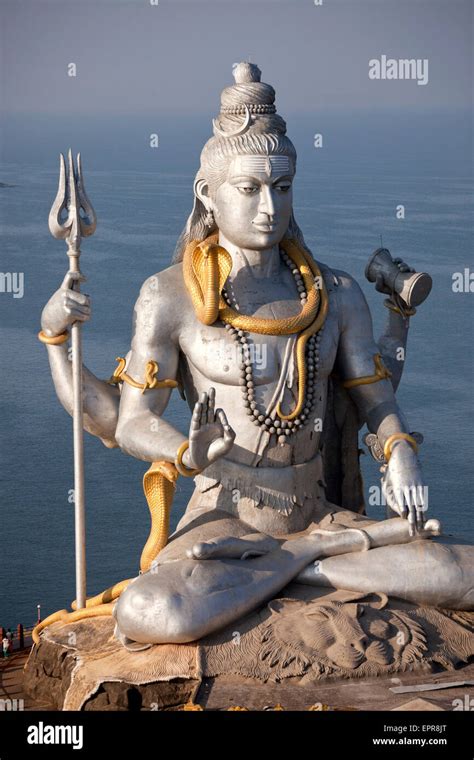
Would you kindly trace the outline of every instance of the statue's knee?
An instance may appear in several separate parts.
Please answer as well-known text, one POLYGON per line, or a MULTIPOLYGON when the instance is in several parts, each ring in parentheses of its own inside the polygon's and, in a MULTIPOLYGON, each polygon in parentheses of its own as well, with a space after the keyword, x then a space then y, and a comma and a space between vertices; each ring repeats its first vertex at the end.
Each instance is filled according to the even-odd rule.
POLYGON ((118 627, 122 633, 131 639, 143 643, 180 643, 191 640, 187 637, 188 633, 181 610, 183 601, 180 594, 160 587, 158 579, 148 575, 139 578, 130 585, 120 596, 114 610, 114 614, 118 627))

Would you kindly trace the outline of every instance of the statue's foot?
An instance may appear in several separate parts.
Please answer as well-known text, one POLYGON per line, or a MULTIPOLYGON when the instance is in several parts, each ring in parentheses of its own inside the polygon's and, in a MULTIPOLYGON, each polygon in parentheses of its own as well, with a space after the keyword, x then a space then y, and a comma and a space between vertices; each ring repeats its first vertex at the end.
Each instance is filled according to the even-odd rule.
POLYGON ((196 542, 191 548, 187 550, 186 554, 189 559, 217 559, 224 558, 245 559, 257 556, 261 556, 280 547, 280 542, 273 538, 260 533, 245 535, 241 538, 233 537, 219 537, 206 541, 196 542))

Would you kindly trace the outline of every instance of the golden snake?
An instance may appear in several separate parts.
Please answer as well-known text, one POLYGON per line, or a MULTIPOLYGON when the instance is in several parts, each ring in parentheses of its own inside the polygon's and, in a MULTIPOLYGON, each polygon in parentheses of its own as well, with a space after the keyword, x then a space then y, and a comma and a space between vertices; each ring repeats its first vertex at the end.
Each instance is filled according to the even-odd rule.
MULTIPOLYGON (((307 293, 307 301, 296 316, 274 319, 253 317, 239 313, 226 304, 222 296, 222 289, 232 267, 232 260, 228 250, 217 244, 218 232, 203 241, 193 241, 186 247, 183 260, 183 273, 185 285, 191 298, 196 315, 201 322, 207 325, 214 324, 218 319, 238 329, 265 335, 286 335, 299 333, 295 348, 298 373, 298 397, 295 409, 288 415, 283 415, 278 404, 277 412, 281 419, 290 420, 299 414, 303 405, 306 381, 305 348, 308 338, 322 327, 328 312, 328 298, 321 272, 309 253, 295 240, 285 239, 280 244, 301 274, 307 293)), ((151 517, 150 533, 141 555, 140 569, 142 573, 147 571, 156 555, 166 546, 168 539, 170 514, 178 472, 174 464, 166 461, 153 462, 144 475, 143 486, 151 517)), ((71 623, 87 617, 112 615, 115 601, 131 582, 132 578, 117 583, 95 596, 88 598, 84 609, 77 609, 75 600, 71 605, 73 613, 64 609, 56 612, 44 619, 33 629, 32 637, 35 644, 39 644, 41 631, 54 622, 71 623)), ((175 387, 177 383, 171 380, 157 381, 155 376, 158 370, 157 362, 148 362, 145 383, 139 384, 125 373, 125 360, 118 357, 119 364, 110 381, 115 384, 124 381, 143 391, 159 387, 175 387)))
POLYGON ((217 243, 218 233, 215 233, 199 244, 192 240, 185 249, 183 260, 183 273, 185 284, 192 301, 195 312, 199 320, 205 324, 211 325, 218 319, 238 329, 265 335, 285 335, 300 333, 296 342, 295 350, 298 373, 298 394, 296 406, 290 414, 284 416, 278 403, 277 414, 281 419, 291 420, 299 415, 303 406, 306 384, 305 347, 309 337, 320 330, 326 318, 328 309, 328 296, 320 270, 311 255, 296 240, 284 239, 280 244, 300 272, 307 292, 307 301, 297 315, 278 319, 262 318, 244 315, 227 305, 220 293, 232 268, 232 260, 228 251, 217 243))

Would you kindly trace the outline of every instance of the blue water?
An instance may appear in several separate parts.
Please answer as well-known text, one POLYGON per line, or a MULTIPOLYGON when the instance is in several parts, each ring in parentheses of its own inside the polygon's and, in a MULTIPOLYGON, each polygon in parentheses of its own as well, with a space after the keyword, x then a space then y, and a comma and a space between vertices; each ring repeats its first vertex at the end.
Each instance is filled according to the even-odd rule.
MULTIPOLYGON (((363 273, 367 258, 383 239, 383 244, 421 270, 430 271, 434 281, 433 292, 412 321, 406 367, 397 397, 412 427, 425 435, 421 458, 429 488, 430 514, 441 519, 447 533, 474 540, 472 463, 473 459, 473 345, 472 294, 451 292, 452 274, 472 265, 473 223, 469 179, 455 176, 416 176, 416 169, 375 174, 358 172, 333 174, 324 166, 316 173, 311 166, 299 170, 295 188, 295 215, 316 258, 357 277, 371 306, 377 337, 386 315, 382 297, 365 281, 363 273), (406 206, 406 220, 395 219, 395 206, 401 202, 406 206)), ((1 493, 0 624, 33 623, 40 602, 43 616, 68 605, 74 596, 73 507, 68 501, 68 492, 73 486, 71 419, 56 400, 44 348, 36 339, 42 307, 60 282, 67 267, 64 245, 50 238, 47 224, 48 212, 56 190, 57 172, 27 165, 5 165, 0 180, 15 186, 0 189, 2 231, 2 271, 25 272, 25 298, 13 299, 11 294, 0 294, 1 336, 1 493)), ((194 164, 188 164, 189 172, 87 170, 87 188, 99 218, 96 235, 84 242, 81 265, 89 280, 84 289, 92 295, 93 319, 84 329, 85 362, 99 377, 108 378, 115 366, 114 357, 128 352, 133 305, 144 278, 168 265, 174 246, 191 206, 194 164)), ((146 465, 104 445, 86 433, 87 543, 88 593, 96 593, 116 581, 135 575, 150 522, 140 482, 146 465)), ((174 393, 166 415, 183 433, 187 433, 188 408, 174 393)), ((176 525, 190 494, 192 482, 180 478, 173 507, 172 528, 176 525)), ((362 458, 366 490, 379 480, 377 468, 367 456, 362 458)), ((369 514, 383 519, 384 509, 372 507, 369 514)))

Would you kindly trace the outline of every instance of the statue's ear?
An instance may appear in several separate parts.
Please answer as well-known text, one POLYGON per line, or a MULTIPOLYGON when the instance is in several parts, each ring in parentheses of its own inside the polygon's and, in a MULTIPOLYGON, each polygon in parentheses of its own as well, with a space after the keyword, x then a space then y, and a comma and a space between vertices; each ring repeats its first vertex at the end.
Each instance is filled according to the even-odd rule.
POLYGON ((194 182, 193 188, 195 197, 203 204, 207 211, 211 210, 211 201, 209 193, 209 187, 207 181, 203 178, 196 178, 194 182))

